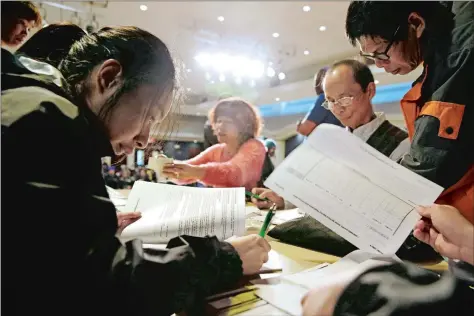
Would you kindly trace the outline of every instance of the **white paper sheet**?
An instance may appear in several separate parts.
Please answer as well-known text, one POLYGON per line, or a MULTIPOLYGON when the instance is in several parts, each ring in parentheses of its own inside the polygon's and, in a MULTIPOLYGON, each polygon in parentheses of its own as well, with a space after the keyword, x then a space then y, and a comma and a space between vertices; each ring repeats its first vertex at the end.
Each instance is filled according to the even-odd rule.
MULTIPOLYGON (((291 209, 293 210, 288 210, 276 211, 275 214, 272 219, 271 224, 275 225, 279 225, 281 224, 304 216, 304 214, 298 211, 300 210, 297 209, 291 209)), ((249 218, 255 221, 259 221, 263 223, 265 220, 266 215, 269 211, 260 211, 262 215, 259 215, 251 217, 247 216, 247 218, 249 218)))
POLYGON ((285 275, 281 277, 284 280, 293 284, 301 286, 307 289, 310 289, 322 283, 332 281, 336 278, 343 278, 347 275, 356 275, 370 268, 387 264, 399 261, 398 257, 392 256, 381 256, 373 253, 369 253, 358 250, 356 250, 332 264, 323 264, 311 269, 306 270, 299 273, 289 275, 285 275))
POLYGON ((120 237, 123 242, 136 238, 140 239, 145 243, 164 243, 177 236, 181 235, 204 236, 208 235, 223 239, 233 236, 242 236, 245 232, 245 188, 196 188, 137 181, 134 185, 128 199, 126 210, 131 211, 136 210, 142 212, 142 218, 125 228, 120 237))
POLYGON ((399 165, 374 149, 352 134, 337 126, 322 124, 310 135, 306 141, 292 152, 278 167, 264 184, 289 201, 362 250, 382 254, 394 254, 409 234, 419 217, 415 209, 415 205, 427 205, 433 203, 443 189, 439 186, 399 165))
POLYGON ((307 292, 307 290, 303 288, 296 285, 289 284, 283 283, 272 285, 257 285, 258 289, 256 292, 256 295, 281 310, 291 315, 297 316, 302 315, 302 310, 301 301, 304 296, 307 292))

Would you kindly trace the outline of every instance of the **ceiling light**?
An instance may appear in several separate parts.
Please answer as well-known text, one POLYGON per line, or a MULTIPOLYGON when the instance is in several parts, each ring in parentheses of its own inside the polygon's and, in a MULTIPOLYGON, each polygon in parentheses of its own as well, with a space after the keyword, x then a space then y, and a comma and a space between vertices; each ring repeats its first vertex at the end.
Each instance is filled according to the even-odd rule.
POLYGON ((195 143, 197 143, 197 140, 192 141, 195 143))
POLYGON ((278 101, 276 102, 280 101, 280 99, 278 96, 276 99, 275 97, 275 101, 278 101))
POLYGON ((192 71, 189 67, 187 70, 188 73, 192 72, 192 71))
POLYGON ((140 5, 140 10, 145 11, 148 9, 147 5, 140 5))
POLYGON ((272 67, 268 67, 266 73, 267 76, 270 77, 274 77, 276 73, 274 69, 272 67))
POLYGON ((206 53, 202 53, 198 55, 193 58, 202 66, 205 67, 211 63, 212 61, 212 59, 210 55, 206 53))
POLYGON ((379 84, 379 81, 377 80, 374 81, 375 84, 379 84))
POLYGON ((223 16, 219 16, 217 19, 218 21, 223 22, 224 21, 224 17, 223 16))
POLYGON ((194 58, 201 67, 205 68, 206 72, 206 79, 208 80, 212 79, 210 73, 214 72, 215 73, 227 76, 228 74, 234 77, 246 77, 256 79, 262 77, 265 73, 265 66, 263 62, 255 59, 250 59, 244 56, 230 55, 223 53, 210 54, 208 53, 201 53, 194 57, 194 58))
POLYGON ((303 11, 305 12, 309 12, 311 9, 311 7, 307 5, 303 6, 303 11))
POLYGON ((187 91, 190 92, 191 90, 191 88, 187 88, 187 91))
POLYGON ((269 61, 268 64, 270 66, 274 65, 273 64, 273 62, 269 61))
POLYGON ((310 52, 307 50, 306 49, 303 53, 305 54, 303 55, 309 55, 310 52))
POLYGON ((223 74, 220 74, 219 77, 219 81, 224 82, 226 78, 225 77, 223 74))
POLYGON ((251 87, 255 87, 256 83, 255 84, 255 80, 251 80, 249 84, 250 84, 251 87))
POLYGON ((280 34, 275 32, 276 33, 274 33, 271 35, 275 38, 277 38, 281 35, 280 34))
POLYGON ((210 83, 213 84, 216 82, 212 80, 211 79, 210 83))
POLYGON ((326 31, 327 27, 326 29, 326 26, 320 26, 319 30, 322 31, 326 31))
POLYGON ((241 77, 236 77, 235 80, 236 84, 240 85, 242 82, 242 81, 241 77))
POLYGON ((286 77, 285 73, 281 72, 278 74, 279 81, 280 80, 284 80, 286 77))

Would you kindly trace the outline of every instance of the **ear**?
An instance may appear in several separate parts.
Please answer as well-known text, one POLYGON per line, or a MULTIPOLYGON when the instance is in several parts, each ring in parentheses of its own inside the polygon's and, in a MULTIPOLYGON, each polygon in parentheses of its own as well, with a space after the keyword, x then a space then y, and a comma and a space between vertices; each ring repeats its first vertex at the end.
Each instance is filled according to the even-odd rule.
POLYGON ((369 83, 367 87, 367 91, 369 99, 370 100, 372 100, 375 95, 376 91, 376 86, 374 82, 370 82, 372 83, 369 83))
POLYGON ((417 38, 420 38, 426 26, 425 19, 418 14, 419 13, 413 12, 409 15, 408 19, 409 27, 413 28, 415 30, 417 38))
POLYGON ((119 84, 122 78, 122 66, 117 60, 113 59, 109 59, 102 63, 99 68, 97 74, 97 82, 99 90, 102 94, 106 90, 110 89, 119 84))

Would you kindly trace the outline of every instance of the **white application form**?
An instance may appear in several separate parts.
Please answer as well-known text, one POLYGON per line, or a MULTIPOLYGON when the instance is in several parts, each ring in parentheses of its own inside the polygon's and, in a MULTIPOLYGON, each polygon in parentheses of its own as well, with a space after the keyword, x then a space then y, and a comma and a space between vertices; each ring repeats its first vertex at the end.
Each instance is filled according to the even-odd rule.
POLYGON ((245 232, 245 188, 197 188, 162 184, 140 181, 136 181, 127 201, 126 211, 138 211, 142 212, 142 218, 126 227, 120 236, 122 243, 132 239, 139 239, 146 243, 154 244, 161 243, 166 243, 172 238, 182 235, 188 235, 200 237, 208 236, 215 236, 222 240, 226 239, 232 236, 242 236, 245 232))
POLYGON ((382 254, 394 254, 410 233, 419 217, 415 209, 416 205, 428 205, 434 202, 443 190, 440 186, 414 173, 393 161, 341 127, 327 124, 322 124, 297 148, 281 163, 266 181, 265 185, 362 250, 382 254))

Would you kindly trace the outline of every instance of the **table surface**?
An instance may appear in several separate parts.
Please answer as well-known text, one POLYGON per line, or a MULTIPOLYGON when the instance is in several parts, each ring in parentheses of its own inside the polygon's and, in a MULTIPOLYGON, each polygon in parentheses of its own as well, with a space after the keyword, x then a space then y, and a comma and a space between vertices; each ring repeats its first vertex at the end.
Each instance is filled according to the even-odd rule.
MULTIPOLYGON (((333 263, 340 259, 340 257, 335 256, 287 244, 281 242, 268 236, 266 237, 275 253, 270 260, 279 261, 282 268, 282 274, 290 274, 299 272, 313 267, 325 262, 329 263, 333 263)), ((442 261, 441 263, 430 265, 421 265, 425 268, 436 271, 442 271, 447 270, 448 266, 446 262, 442 261)), ((247 234, 258 234, 260 228, 254 227, 247 227, 247 234)), ((130 190, 116 190, 127 197, 130 191, 130 190)), ((275 274, 270 276, 276 276, 275 274)))

